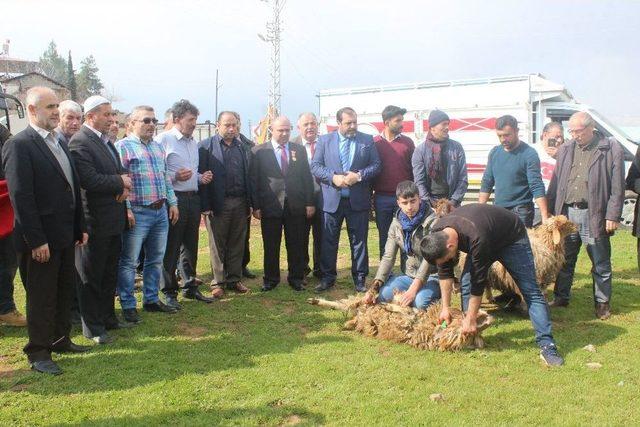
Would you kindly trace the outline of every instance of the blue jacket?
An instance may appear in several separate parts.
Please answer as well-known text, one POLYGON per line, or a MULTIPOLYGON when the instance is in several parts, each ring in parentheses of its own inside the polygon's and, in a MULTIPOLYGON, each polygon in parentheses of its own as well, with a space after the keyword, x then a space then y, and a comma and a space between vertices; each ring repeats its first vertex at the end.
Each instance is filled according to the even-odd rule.
MULTIPOLYGON (((454 140, 448 139, 446 153, 447 157, 446 161, 447 165, 446 179, 449 189, 448 199, 455 203, 456 205, 460 205, 467 190, 468 184, 468 178, 465 153, 461 144, 454 140)), ((431 152, 426 142, 417 146, 412 157, 412 162, 414 181, 418 187, 421 199, 431 202, 430 181, 431 180, 428 174, 428 166, 431 160, 431 152)))
MULTIPOLYGON (((334 174, 345 174, 340 160, 338 131, 327 134, 319 137, 314 156, 311 165, 311 173, 320 180, 323 197, 323 211, 333 214, 337 211, 341 196, 340 189, 334 186, 332 181, 334 174)), ((362 180, 350 187, 349 196, 349 201, 352 209, 357 211, 370 210, 371 182, 381 172, 381 162, 372 136, 357 131, 355 139, 355 151, 350 170, 361 173, 362 180)))
MULTIPOLYGON (((218 214, 222 211, 225 195, 225 182, 226 168, 224 162, 221 145, 222 140, 219 134, 202 141, 198 144, 199 152, 199 165, 198 172, 202 173, 209 170, 213 173, 213 179, 208 185, 199 185, 199 191, 201 202, 201 211, 212 211, 213 215, 218 214)), ((252 206, 252 201, 251 196, 252 192, 249 173, 249 162, 251 146, 239 139, 244 156, 244 165, 247 205, 252 206)))

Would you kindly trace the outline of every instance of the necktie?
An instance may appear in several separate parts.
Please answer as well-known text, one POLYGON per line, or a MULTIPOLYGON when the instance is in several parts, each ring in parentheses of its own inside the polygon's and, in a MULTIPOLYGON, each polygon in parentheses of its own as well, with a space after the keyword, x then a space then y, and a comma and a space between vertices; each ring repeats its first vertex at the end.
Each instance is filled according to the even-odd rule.
POLYGON ((313 158, 315 154, 315 147, 316 143, 315 141, 310 143, 310 147, 311 159, 309 160, 313 159, 313 158))
POLYGON ((278 147, 280 151, 280 159, 281 159, 280 163, 281 169, 283 175, 286 175, 288 170, 288 162, 286 150, 285 146, 281 145, 278 146, 278 147))
POLYGON ((350 151, 351 139, 347 138, 344 142, 341 148, 340 153, 340 158, 343 170, 344 173, 348 172, 350 165, 349 159, 350 157, 350 151))

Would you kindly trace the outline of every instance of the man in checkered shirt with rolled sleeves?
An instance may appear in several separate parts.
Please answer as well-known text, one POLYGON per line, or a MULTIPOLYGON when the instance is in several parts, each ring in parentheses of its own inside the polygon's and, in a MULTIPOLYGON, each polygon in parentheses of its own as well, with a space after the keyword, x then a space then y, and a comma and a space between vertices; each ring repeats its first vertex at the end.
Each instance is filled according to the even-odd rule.
POLYGON ((169 220, 173 225, 177 222, 179 213, 170 175, 167 169, 164 150, 153 138, 157 121, 153 108, 146 106, 139 106, 134 108, 131 114, 131 133, 124 139, 119 141, 116 146, 120 153, 123 165, 132 180, 133 188, 127 201, 128 226, 123 235, 123 244, 118 269, 118 281, 117 286, 124 318, 127 322, 136 323, 141 322, 136 309, 136 300, 134 294, 134 283, 137 261, 142 247, 145 252, 143 275, 143 309, 150 312, 175 313, 176 309, 165 305, 159 298, 159 286, 169 227, 169 220))

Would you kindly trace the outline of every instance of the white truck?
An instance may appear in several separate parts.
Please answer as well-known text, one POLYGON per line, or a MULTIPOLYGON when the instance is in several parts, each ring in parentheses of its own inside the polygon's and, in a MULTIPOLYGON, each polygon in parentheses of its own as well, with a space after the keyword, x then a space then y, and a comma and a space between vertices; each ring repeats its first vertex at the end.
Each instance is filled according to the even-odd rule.
MULTIPOLYGON (((548 185, 555 164, 540 148, 540 134, 545 124, 551 121, 562 122, 566 131, 568 118, 577 111, 587 111, 594 117, 598 131, 607 136, 612 136, 624 146, 627 171, 638 147, 638 142, 634 141, 602 115, 587 105, 578 102, 562 84, 555 83, 538 74, 527 75, 466 80, 376 86, 321 90, 319 94, 319 117, 321 132, 330 132, 337 127, 335 114, 341 107, 350 106, 358 113, 359 130, 374 135, 380 133, 384 126, 380 115, 384 107, 391 104, 407 109, 403 133, 412 138, 417 145, 424 141, 428 128, 428 115, 434 109, 444 110, 450 116, 450 137, 460 142, 465 150, 470 183, 467 200, 475 200, 486 164, 489 150, 498 143, 495 131, 495 119, 508 113, 519 121, 520 138, 537 149, 540 154, 543 178, 548 185)), ((627 194, 623 212, 623 224, 629 226, 632 220, 635 203, 635 194, 627 194)))

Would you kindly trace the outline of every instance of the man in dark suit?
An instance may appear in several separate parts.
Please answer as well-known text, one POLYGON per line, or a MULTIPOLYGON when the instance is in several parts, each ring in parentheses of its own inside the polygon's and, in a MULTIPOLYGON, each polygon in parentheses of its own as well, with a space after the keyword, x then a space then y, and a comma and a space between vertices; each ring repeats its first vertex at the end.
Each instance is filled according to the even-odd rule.
POLYGON ((209 236, 209 242, 211 257, 219 256, 220 264, 211 262, 214 278, 212 282, 212 297, 221 297, 224 293, 224 288, 245 294, 250 289, 242 284, 242 264, 247 228, 247 217, 251 215, 251 187, 249 173, 249 159, 251 152, 247 145, 243 144, 238 137, 239 129, 235 112, 224 111, 219 114, 217 121, 218 134, 200 142, 199 147, 199 173, 212 172, 213 178, 211 182, 200 186, 201 209, 205 217, 205 222, 209 236))
POLYGON ((289 272, 288 279, 289 285, 296 291, 304 291, 304 234, 306 227, 306 219, 312 217, 315 211, 313 196, 313 181, 310 171, 306 151, 301 145, 289 142, 291 127, 290 121, 284 116, 275 119, 271 125, 272 141, 254 147, 250 166, 254 206, 253 214, 256 219, 260 219, 264 251, 264 280, 262 290, 269 291, 276 287, 280 280, 280 250, 283 227, 284 231, 289 272))
POLYGON ((112 119, 112 110, 110 101, 100 96, 91 96, 84 103, 85 121, 78 132, 70 139, 69 146, 79 175, 83 203, 90 239, 88 244, 76 250, 76 265, 80 278, 80 306, 83 334, 88 338, 99 344, 111 343, 112 338, 107 334, 107 330, 120 328, 121 324, 116 317, 114 309, 114 297, 117 281, 117 269, 126 219, 126 207, 124 202, 132 185, 131 179, 127 176, 121 164, 119 154, 107 136, 112 119))
MULTIPOLYGON (((304 234, 305 240, 304 246, 305 266, 305 276, 312 272, 317 279, 322 277, 320 265, 322 237, 323 217, 322 205, 323 206, 322 192, 319 180, 315 178, 313 179, 315 212, 312 218, 308 219, 306 229, 304 234), (309 251, 309 237, 311 233, 313 236, 313 266, 311 266, 309 251)), ((293 142, 300 144, 305 148, 308 160, 310 165, 313 158, 317 146, 318 134, 318 122, 314 113, 310 112, 300 113, 297 124, 299 134, 293 142)))
POLYGON ((356 291, 361 292, 366 290, 365 283, 368 272, 368 258, 367 241, 371 191, 370 182, 380 173, 381 163, 372 136, 357 131, 357 114, 353 109, 346 107, 339 110, 336 115, 338 130, 320 137, 311 166, 312 174, 322 182, 324 221, 321 266, 323 276, 321 282, 316 288, 316 292, 322 292, 334 286, 337 275, 336 267, 339 239, 342 223, 346 219, 351 249, 352 275, 356 291))
POLYGON ((37 371, 56 375, 63 372, 51 358, 51 352, 83 352, 90 348, 74 344, 70 338, 69 304, 75 278, 74 259, 74 244, 82 245, 87 243, 78 176, 70 153, 65 145, 59 143, 53 132, 59 121, 58 98, 50 88, 34 87, 28 91, 26 101, 30 125, 7 142, 3 149, 3 160, 11 201, 15 211, 15 243, 18 254, 20 272, 26 288, 28 329, 29 341, 24 348, 32 368, 37 371))

